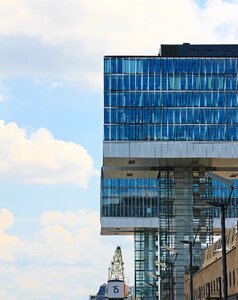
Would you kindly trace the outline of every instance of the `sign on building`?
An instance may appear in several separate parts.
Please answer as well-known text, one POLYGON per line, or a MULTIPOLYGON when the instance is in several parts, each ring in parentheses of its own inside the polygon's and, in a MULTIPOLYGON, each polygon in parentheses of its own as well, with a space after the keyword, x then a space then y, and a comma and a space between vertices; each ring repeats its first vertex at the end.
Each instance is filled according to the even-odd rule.
POLYGON ((126 287, 124 282, 123 281, 115 280, 110 280, 112 281, 108 281, 108 299, 116 299, 114 298, 124 299, 126 296, 126 287))

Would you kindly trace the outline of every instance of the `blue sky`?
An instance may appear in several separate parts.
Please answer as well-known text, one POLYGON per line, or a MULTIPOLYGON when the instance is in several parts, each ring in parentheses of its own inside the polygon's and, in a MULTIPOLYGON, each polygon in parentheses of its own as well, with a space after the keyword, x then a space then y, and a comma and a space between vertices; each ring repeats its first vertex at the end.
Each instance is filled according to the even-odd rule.
POLYGON ((58 300, 85 300, 90 293, 96 293, 99 285, 107 280, 107 269, 117 244, 121 244, 125 262, 126 275, 133 284, 133 237, 100 237, 99 214, 100 189, 99 178, 102 163, 103 77, 103 56, 110 54, 157 54, 161 43, 238 43, 238 1, 212 0, 94 0, 90 1, 78 0, 2 0, 0 4, 0 188, 1 192, 0 229, 0 299, 5 300, 39 300, 43 299, 58 300))

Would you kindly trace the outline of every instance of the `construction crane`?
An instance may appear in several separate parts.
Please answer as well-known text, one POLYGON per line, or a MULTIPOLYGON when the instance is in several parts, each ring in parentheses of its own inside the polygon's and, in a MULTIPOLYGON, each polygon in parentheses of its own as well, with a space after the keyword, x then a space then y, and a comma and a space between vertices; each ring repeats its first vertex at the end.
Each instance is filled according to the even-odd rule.
POLYGON ((108 281, 111 280, 120 280, 124 281, 124 263, 122 257, 121 247, 119 246, 118 245, 114 253, 113 258, 109 267, 108 272, 108 281))

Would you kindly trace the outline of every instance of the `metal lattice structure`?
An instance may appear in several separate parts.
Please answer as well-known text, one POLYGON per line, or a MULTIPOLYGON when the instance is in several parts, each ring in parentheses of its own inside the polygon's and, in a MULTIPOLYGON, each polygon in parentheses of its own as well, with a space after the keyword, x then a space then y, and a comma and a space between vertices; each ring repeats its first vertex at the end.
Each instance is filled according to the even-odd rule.
POLYGON ((124 281, 124 263, 122 257, 121 247, 119 246, 118 245, 114 253, 113 258, 109 267, 108 272, 108 280, 120 280, 124 281))

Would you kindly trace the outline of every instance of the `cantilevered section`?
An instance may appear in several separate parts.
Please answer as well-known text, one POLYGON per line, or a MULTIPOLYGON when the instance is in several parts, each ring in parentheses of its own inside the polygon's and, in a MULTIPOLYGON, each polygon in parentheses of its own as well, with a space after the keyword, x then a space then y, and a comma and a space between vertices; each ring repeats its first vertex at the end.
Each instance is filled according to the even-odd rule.
MULTIPOLYGON (((219 174, 235 181, 234 185, 237 186, 238 170, 238 77, 238 45, 184 45, 162 45, 160 56, 105 56, 104 61, 104 125, 103 164, 101 176, 101 234, 135 234, 135 253, 136 259, 135 278, 136 298, 142 299, 141 290, 145 292, 148 300, 152 300, 156 295, 155 290, 144 287, 142 279, 153 286, 156 280, 148 277, 148 272, 161 275, 164 279, 162 289, 165 295, 173 286, 170 280, 172 271, 176 285, 176 300, 184 299, 183 284, 184 268, 187 264, 187 251, 179 241, 194 238, 194 224, 204 229, 198 235, 194 252, 196 257, 194 264, 197 268, 201 266, 202 248, 212 242, 213 228, 213 217, 219 217, 219 213, 207 204, 210 199, 215 198, 219 201, 228 196, 225 188, 207 177, 208 172, 219 174), (163 246, 168 246, 179 253, 175 266, 172 270, 173 255, 163 246), (162 267, 155 266, 155 259, 165 262, 162 267)), ((238 196, 236 190, 227 214, 231 217, 238 216, 238 196)))

